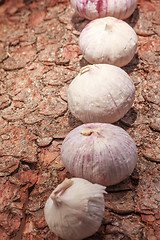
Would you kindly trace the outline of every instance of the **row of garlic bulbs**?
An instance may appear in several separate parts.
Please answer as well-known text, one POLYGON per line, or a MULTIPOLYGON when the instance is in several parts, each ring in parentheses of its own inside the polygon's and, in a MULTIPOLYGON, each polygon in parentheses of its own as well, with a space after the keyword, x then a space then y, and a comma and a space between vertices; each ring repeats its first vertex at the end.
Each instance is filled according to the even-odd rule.
POLYGON ((81 16, 90 19, 96 19, 87 25, 80 34, 79 43, 80 48, 85 59, 93 65, 89 65, 81 69, 77 77, 71 83, 68 90, 68 105, 71 112, 75 117, 86 123, 72 130, 66 137, 63 142, 61 150, 61 157, 65 167, 76 178, 66 179, 54 190, 46 202, 44 210, 45 218, 50 229, 58 236, 67 240, 80 240, 92 235, 99 229, 102 221, 105 209, 104 195, 106 186, 112 185, 120 182, 131 174, 137 162, 137 149, 135 143, 126 131, 110 123, 117 121, 125 115, 132 106, 135 96, 135 88, 133 82, 126 72, 119 68, 130 62, 134 55, 137 47, 137 36, 133 29, 126 23, 115 18, 116 17, 123 19, 130 16, 135 9, 137 0, 94 0, 70 0, 73 6, 81 16), (106 17, 108 15, 113 17, 106 17))

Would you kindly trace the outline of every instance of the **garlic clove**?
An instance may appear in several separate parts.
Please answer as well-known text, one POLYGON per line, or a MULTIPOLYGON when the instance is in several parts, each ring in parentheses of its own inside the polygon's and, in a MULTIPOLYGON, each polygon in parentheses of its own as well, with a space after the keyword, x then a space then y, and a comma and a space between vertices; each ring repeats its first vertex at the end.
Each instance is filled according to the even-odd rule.
POLYGON ((89 65, 81 69, 80 72, 70 84, 68 90, 68 105, 69 109, 74 116, 79 119, 84 123, 91 122, 103 122, 112 123, 117 121, 123 117, 128 111, 131 107, 134 101, 135 95, 135 88, 133 83, 131 79, 127 73, 123 70, 118 67, 112 65, 104 64, 98 64, 94 65, 89 65))
POLYGON ((101 18, 109 16, 115 17, 121 19, 125 19, 129 17, 133 13, 136 8, 137 4, 137 0, 131 0, 133 1, 127 0, 117 0, 119 1, 113 0, 100 0, 102 1, 96 0, 71 0, 71 3, 76 12, 81 16, 88 19, 92 20, 97 18, 101 18))
POLYGON ((88 180, 94 183, 97 183, 106 186, 117 184, 126 178, 131 175, 136 165, 138 157, 137 150, 135 143, 126 131, 119 127, 111 124, 101 123, 87 123, 89 124, 84 124, 74 129, 67 135, 62 144, 61 153, 61 157, 65 167, 72 175, 76 177, 80 177, 88 180))
POLYGON ((70 179, 67 179, 56 188, 52 193, 46 203, 44 210, 45 218, 50 229, 57 235, 64 239, 73 240, 79 240, 87 237, 93 234, 97 231, 101 224, 105 208, 104 199, 105 187, 97 184, 93 184, 88 181, 84 179, 78 178, 74 178, 70 179))
POLYGON ((83 55, 86 60, 90 63, 95 64, 99 63, 99 64, 103 63, 110 64, 121 67, 127 64, 131 61, 135 54, 137 47, 137 40, 138 42, 137 36, 134 30, 125 22, 121 20, 111 17, 105 17, 107 18, 97 19, 93 21, 86 25, 86 26, 82 31, 79 38, 79 45, 83 55))

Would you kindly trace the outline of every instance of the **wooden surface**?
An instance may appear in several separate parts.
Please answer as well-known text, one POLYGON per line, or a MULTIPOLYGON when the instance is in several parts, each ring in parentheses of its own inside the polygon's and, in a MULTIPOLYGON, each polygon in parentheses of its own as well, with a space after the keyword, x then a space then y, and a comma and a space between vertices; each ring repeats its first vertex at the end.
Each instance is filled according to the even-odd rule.
MULTIPOLYGON (((66 177, 71 177, 64 168, 60 156, 60 150, 63 139, 70 130, 81 124, 68 111, 67 104, 66 89, 81 67, 87 64, 83 58, 79 49, 78 40, 80 32, 88 22, 76 15, 69 1, 42 0, 38 1, 21 0, 15 1, 0 1, 0 143, 0 240, 17 239, 25 240, 58 239, 48 228, 44 218, 43 209, 45 203, 52 190, 66 177)), ((133 80, 136 88, 136 98, 132 108, 123 119, 116 123, 127 131, 134 140, 138 148, 139 156, 137 166, 131 177, 119 184, 108 188, 108 194, 106 198, 106 211, 102 225, 97 234, 87 239, 94 240, 156 240, 160 239, 160 122, 160 84, 159 77, 160 25, 159 16, 160 2, 156 0, 147 1, 141 0, 132 16, 127 21, 135 30, 138 35, 138 50, 133 60, 123 68, 133 80)))

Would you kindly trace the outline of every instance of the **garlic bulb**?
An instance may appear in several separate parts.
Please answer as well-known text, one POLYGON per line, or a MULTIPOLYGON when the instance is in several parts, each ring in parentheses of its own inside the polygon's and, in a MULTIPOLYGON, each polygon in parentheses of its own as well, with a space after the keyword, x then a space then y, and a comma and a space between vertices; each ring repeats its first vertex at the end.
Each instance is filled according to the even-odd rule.
POLYGON ((135 143, 126 131, 119 127, 111 124, 101 123, 87 123, 89 124, 84 124, 76 128, 69 133, 64 140, 62 144, 61 153, 61 157, 65 167, 72 175, 77 177, 81 177, 90 181, 96 183, 107 186, 116 184, 120 182, 126 178, 131 175, 132 172, 136 165, 137 159, 137 149, 135 143))
POLYGON ((71 3, 73 7, 79 15, 83 17, 91 20, 108 16, 112 16, 121 19, 125 19, 129 17, 134 11, 137 5, 137 0, 71 0, 71 3))
POLYGON ((107 18, 97 19, 90 22, 82 31, 79 38, 79 45, 81 50, 84 57, 88 62, 93 64, 96 63, 105 63, 115 65, 121 67, 127 64, 131 61, 135 54, 137 47, 137 36, 134 30, 125 22, 121 20, 111 17, 105 17, 107 18))
POLYGON ((135 95, 135 88, 133 83, 130 77, 125 71, 118 67, 112 65, 104 64, 98 64, 96 65, 89 65, 82 68, 80 72, 70 84, 68 90, 68 106, 72 114, 83 122, 85 123, 90 122, 101 122, 112 123, 117 121, 124 116, 131 107, 133 103, 135 95))
POLYGON ((79 178, 73 178, 71 179, 65 179, 52 193, 47 201, 45 205, 44 212, 46 221, 50 229, 58 236, 64 239, 71 240, 79 240, 90 236, 96 232, 100 227, 104 212, 105 208, 104 199, 105 187, 97 184, 93 184, 86 180, 79 178))

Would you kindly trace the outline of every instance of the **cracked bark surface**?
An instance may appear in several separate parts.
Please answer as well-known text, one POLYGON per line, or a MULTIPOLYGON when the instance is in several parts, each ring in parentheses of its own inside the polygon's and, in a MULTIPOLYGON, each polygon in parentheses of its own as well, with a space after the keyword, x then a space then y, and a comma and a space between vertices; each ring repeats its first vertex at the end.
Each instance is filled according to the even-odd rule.
MULTIPOLYGON (((66 89, 81 67, 87 64, 83 58, 78 46, 78 38, 81 31, 88 21, 76 15, 68 0, 24 0, 0 1, 0 144, 0 239, 9 240, 30 239, 34 240, 49 239, 59 240, 48 228, 44 218, 43 209, 45 203, 52 190, 66 177, 71 177, 64 167, 60 157, 60 149, 63 140, 70 130, 81 124, 68 111, 67 104, 66 89)), ((131 177, 116 185, 107 188, 106 203, 106 210, 102 225, 97 233, 87 240, 156 240, 160 239, 160 124, 159 64, 160 60, 159 55, 160 47, 159 10, 160 4, 158 0, 139 0, 137 8, 132 16, 126 20, 135 30, 138 35, 138 49, 137 53, 131 62, 123 68, 133 80, 136 88, 136 98, 132 108, 117 124, 126 130, 134 140, 138 148, 139 156, 137 165, 131 177)))

